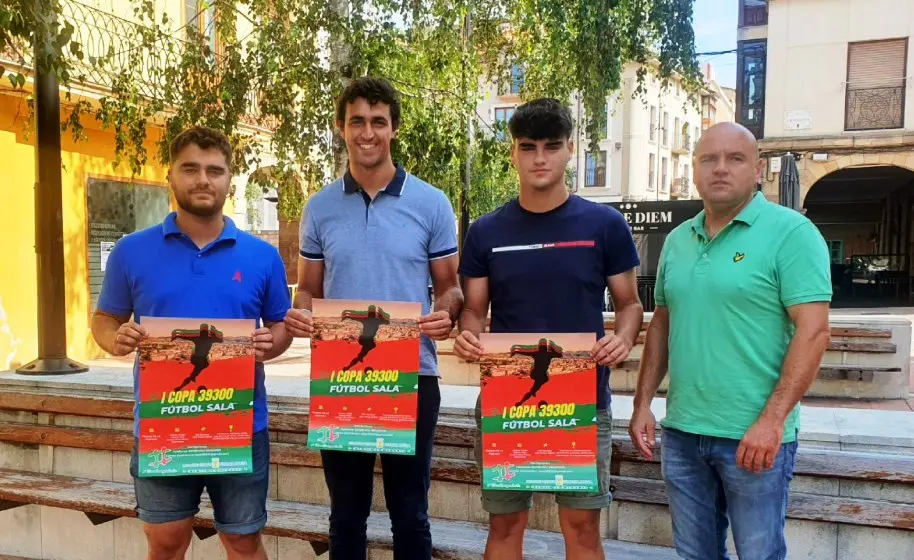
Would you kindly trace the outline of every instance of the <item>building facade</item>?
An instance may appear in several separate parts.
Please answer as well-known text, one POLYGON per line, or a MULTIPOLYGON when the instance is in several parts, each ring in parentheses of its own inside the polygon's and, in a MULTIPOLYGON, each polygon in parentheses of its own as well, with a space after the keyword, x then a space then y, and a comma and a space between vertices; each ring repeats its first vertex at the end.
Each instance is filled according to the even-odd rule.
MULTIPOLYGON (((69 133, 62 134, 62 180, 67 350, 69 357, 84 362, 104 355, 90 335, 90 317, 95 307, 111 246, 122 236, 161 221, 175 206, 167 181, 167 170, 154 156, 163 130, 157 126, 148 126, 146 148, 149 158, 136 175, 125 160, 114 166, 116 140, 112 131, 104 129, 93 117, 83 118, 85 139, 74 141, 69 133)), ((22 91, 7 88, 0 93, 0 152, 5 155, 6 171, 0 194, 0 231, 5 239, 2 274, 0 278, 0 370, 16 368, 38 357, 38 275, 36 258, 35 169, 35 133, 27 106, 33 83, 30 78, 22 91)), ((61 5, 67 20, 77 22, 76 35, 88 56, 100 56, 110 45, 114 51, 123 37, 136 36, 133 2, 126 0, 108 0, 86 3, 61 0, 61 5)), ((196 25, 216 42, 212 5, 196 0, 156 0, 157 14, 167 11, 171 20, 181 26, 196 25)), ((95 111, 100 98, 109 91, 107 84, 110 77, 87 70, 85 80, 74 84, 70 100, 61 92, 61 116, 66 116, 77 101, 87 101, 95 111)), ((245 222, 243 187, 247 177, 235 177, 236 194, 226 202, 226 214, 245 222)), ((0 66, 29 73, 29 60, 22 69, 17 53, 0 53, 0 66)), ((263 133, 252 129, 251 134, 263 133)))
MULTIPOLYGON (((575 156, 569 167, 575 193, 598 202, 655 201, 693 198, 697 196, 691 181, 691 159, 694 146, 702 131, 718 121, 733 120, 735 109, 727 91, 714 81, 713 71, 709 64, 704 68, 705 88, 698 96, 690 99, 677 78, 673 77, 666 88, 662 88, 659 79, 649 73, 642 94, 636 95, 638 64, 630 63, 624 66, 621 91, 607 98, 607 116, 604 136, 599 141, 596 153, 589 149, 589 140, 578 126, 574 132, 575 156)), ((521 102, 519 95, 522 75, 517 71, 512 81, 501 91, 493 84, 483 84, 483 99, 478 108, 479 115, 488 124, 507 121, 521 102)), ((574 95, 568 102, 577 123, 584 117, 581 101, 574 95)))
POLYGON ((768 164, 762 187, 768 198, 787 203, 781 187, 788 155, 797 163, 799 209, 819 226, 832 252, 834 288, 838 299, 910 302, 914 232, 911 217, 914 212, 914 104, 910 103, 914 82, 914 59, 911 55, 911 38, 914 33, 914 3, 908 0, 741 0, 738 36, 737 120, 755 133, 768 164))

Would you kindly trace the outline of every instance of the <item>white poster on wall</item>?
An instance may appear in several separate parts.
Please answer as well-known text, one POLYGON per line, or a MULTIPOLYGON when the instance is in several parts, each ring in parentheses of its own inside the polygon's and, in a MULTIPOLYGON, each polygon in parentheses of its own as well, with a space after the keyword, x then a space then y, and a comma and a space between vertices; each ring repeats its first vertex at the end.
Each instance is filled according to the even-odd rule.
POLYGON ((811 128, 811 121, 812 119, 810 111, 788 111, 785 115, 785 125, 788 130, 805 130, 811 128))
POLYGON ((116 242, 108 241, 101 241, 99 245, 100 245, 100 268, 103 273, 106 269, 106 264, 112 250, 116 242))

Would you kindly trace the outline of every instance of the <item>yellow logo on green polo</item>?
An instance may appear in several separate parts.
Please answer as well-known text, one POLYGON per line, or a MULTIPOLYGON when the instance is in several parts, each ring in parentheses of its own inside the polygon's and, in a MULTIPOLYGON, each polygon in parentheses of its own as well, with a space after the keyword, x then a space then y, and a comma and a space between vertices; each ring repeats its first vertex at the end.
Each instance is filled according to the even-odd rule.
POLYGON ((737 252, 733 258, 734 263, 735 262, 739 262, 743 260, 745 256, 742 252, 737 252))

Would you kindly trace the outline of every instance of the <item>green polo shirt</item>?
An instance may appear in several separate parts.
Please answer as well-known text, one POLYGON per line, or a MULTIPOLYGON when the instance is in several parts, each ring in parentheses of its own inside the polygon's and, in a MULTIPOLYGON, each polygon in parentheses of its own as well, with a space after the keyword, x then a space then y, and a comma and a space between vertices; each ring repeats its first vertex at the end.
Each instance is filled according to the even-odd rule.
MULTIPOLYGON (((669 234, 662 251, 655 290, 656 305, 668 308, 670 316, 669 351, 669 383, 666 416, 661 425, 694 434, 740 439, 758 418, 777 383, 794 328, 786 308, 810 302, 831 302, 830 253, 817 227, 799 212, 768 202, 759 191, 746 208, 711 241, 704 230, 704 211, 669 234)), ((784 443, 794 441, 799 424, 799 406, 795 407, 785 423, 784 443)))

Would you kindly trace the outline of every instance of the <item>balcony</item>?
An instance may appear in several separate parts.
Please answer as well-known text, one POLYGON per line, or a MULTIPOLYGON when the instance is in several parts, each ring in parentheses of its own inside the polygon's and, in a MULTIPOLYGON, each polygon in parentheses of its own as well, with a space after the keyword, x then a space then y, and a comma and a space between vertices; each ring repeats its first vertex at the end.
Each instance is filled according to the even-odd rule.
POLYGON ((904 122, 904 108, 905 94, 903 85, 898 86, 860 89, 848 89, 846 99, 846 117, 845 130, 850 131, 893 129, 903 128, 904 122))
MULTIPOLYGON (((168 105, 171 100, 175 82, 194 80, 195 86, 201 88, 218 88, 229 59, 220 53, 207 52, 208 71, 186 76, 185 55, 197 46, 165 30, 143 25, 114 15, 75 0, 59 0, 62 17, 73 26, 73 39, 80 44, 84 55, 81 59, 68 53, 69 78, 72 83, 104 95, 120 87, 135 88, 136 93, 143 99, 161 101, 168 105)), ((34 64, 32 46, 23 41, 13 40, 0 53, 0 65, 29 74, 34 64)), ((243 124, 268 130, 276 130, 278 120, 259 111, 260 92, 249 91, 244 93, 249 103, 246 112, 239 118, 243 124)))
POLYGON ((682 155, 686 155, 690 153, 692 148, 691 140, 689 134, 684 134, 686 135, 677 136, 671 149, 673 154, 682 155))
POLYGON ((682 198, 690 198, 690 183, 688 177, 678 177, 673 179, 672 190, 670 194, 671 199, 682 198))

